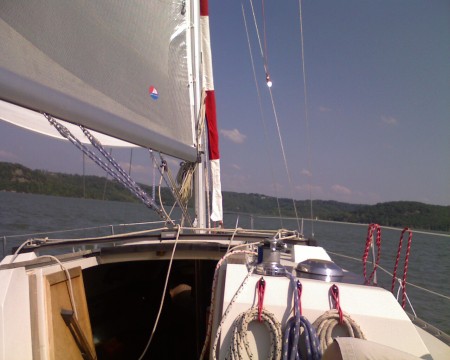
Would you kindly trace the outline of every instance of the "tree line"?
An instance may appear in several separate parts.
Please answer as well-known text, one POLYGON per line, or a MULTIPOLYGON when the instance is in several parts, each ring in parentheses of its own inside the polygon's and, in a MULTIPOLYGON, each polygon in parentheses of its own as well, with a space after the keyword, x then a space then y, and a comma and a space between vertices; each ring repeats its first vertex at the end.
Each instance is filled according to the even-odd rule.
MULTIPOLYGON (((232 192, 223 192, 223 207, 225 212, 237 212, 258 215, 294 217, 297 212, 298 217, 359 223, 377 223, 381 225, 398 227, 407 226, 412 228, 450 232, 450 206, 431 205, 418 202, 406 201, 386 202, 373 205, 355 204, 321 200, 296 200, 294 205, 292 199, 278 199, 274 197, 258 194, 247 194, 232 192)), ((136 198, 121 185, 117 182, 104 177, 75 175, 56 173, 40 170, 32 170, 19 164, 0 162, 0 191, 10 191, 70 197, 86 198, 113 201, 139 202, 136 198)), ((174 202, 170 190, 164 187, 161 191, 163 203, 169 205, 174 202)), ((147 193, 152 194, 152 187, 145 185, 140 185, 147 193)))

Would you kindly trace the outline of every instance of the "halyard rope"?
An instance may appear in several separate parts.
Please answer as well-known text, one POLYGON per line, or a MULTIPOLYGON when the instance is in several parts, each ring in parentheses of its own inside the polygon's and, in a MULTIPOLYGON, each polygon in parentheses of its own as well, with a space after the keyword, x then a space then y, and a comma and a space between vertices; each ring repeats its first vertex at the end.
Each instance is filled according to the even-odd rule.
POLYGON ((237 298, 242 291, 244 287, 248 281, 253 272, 255 267, 253 265, 249 270, 246 276, 239 287, 234 295, 231 300, 222 316, 222 318, 219 324, 212 348, 212 356, 213 360, 217 359, 216 358, 216 355, 217 347, 222 328, 223 325, 227 317, 231 310, 232 305, 235 303, 237 298))
MULTIPOLYGON (((215 269, 212 286, 212 290, 210 306, 208 320, 207 329, 204 343, 200 357, 201 360, 206 356, 207 348, 209 344, 211 337, 214 308, 217 286, 217 281, 219 273, 220 268, 226 259, 230 256, 237 254, 243 254, 256 255, 256 252, 248 250, 235 250, 230 252, 229 252, 222 257, 217 264, 215 269)), ((245 283, 253 271, 252 267, 240 287, 245 283)), ((243 246, 250 246, 247 244, 243 244, 243 246)), ((232 300, 237 296, 237 292, 232 300)), ((215 358, 215 349, 213 355, 215 358)), ((219 328, 218 331, 219 334, 219 328)))
POLYGON ((296 278, 287 271, 286 276, 290 279, 290 283, 293 290, 294 310, 294 316, 290 325, 285 330, 284 340, 283 345, 283 360, 295 360, 298 355, 298 346, 300 327, 301 323, 299 303, 299 293, 297 289, 296 278))
POLYGON ((366 285, 369 285, 374 277, 379 263, 381 252, 381 227, 377 224, 369 224, 368 231, 365 248, 362 261, 363 261, 363 273, 366 285), (373 235, 376 230, 376 238, 377 254, 373 269, 368 278, 367 273, 366 266, 370 247, 372 246, 373 235))
POLYGON ((409 258, 410 252, 413 233, 406 226, 401 233, 399 243, 395 264, 393 272, 392 279, 391 292, 394 293, 394 289, 395 285, 397 271, 401 252, 402 248, 403 237, 405 232, 408 231, 409 235, 408 239, 407 246, 404 263, 404 267, 403 278, 401 283, 402 293, 402 308, 404 309, 406 305, 406 281, 408 269, 409 258))
POLYGON ((151 335, 143 351, 143 352, 139 358, 139 360, 142 360, 146 354, 156 331, 159 320, 162 310, 164 304, 164 300, 166 293, 170 275, 172 265, 176 250, 178 241, 179 239, 181 228, 180 226, 177 226, 177 232, 170 259, 167 271, 164 287, 161 298, 160 305, 154 325, 151 335))

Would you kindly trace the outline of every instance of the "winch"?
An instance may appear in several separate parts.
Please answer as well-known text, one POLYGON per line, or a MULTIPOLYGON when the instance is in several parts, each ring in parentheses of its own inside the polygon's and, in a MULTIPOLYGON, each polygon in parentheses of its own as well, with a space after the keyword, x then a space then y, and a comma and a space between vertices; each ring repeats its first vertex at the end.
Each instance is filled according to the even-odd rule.
POLYGON ((296 268, 296 272, 298 277, 315 279, 324 281, 329 282, 338 282, 342 280, 344 273, 342 269, 332 261, 320 259, 308 259, 304 261, 299 263, 296 268))
POLYGON ((255 272, 260 275, 275 276, 285 276, 286 270, 284 266, 280 262, 280 251, 286 251, 286 244, 275 238, 270 239, 265 239, 263 243, 258 246, 258 262, 256 267, 255 272))

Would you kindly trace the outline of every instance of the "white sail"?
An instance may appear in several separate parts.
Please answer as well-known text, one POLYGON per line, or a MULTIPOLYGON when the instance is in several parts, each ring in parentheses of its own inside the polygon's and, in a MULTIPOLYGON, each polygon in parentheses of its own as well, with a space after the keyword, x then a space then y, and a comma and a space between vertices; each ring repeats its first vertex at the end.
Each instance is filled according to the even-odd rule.
POLYGON ((214 222, 223 223, 222 193, 221 189, 220 168, 220 161, 219 140, 216 113, 216 106, 212 65, 212 61, 210 41, 208 2, 206 0, 202 0, 200 10, 201 16, 200 25, 201 23, 203 66, 203 84, 206 96, 205 103, 206 114, 208 130, 208 144, 211 175, 211 186, 212 194, 211 199, 212 210, 210 218, 214 222))
POLYGON ((0 2, 0 41, 2 48, 0 59, 0 99, 71 122, 76 123, 117 138, 187 160, 196 160, 196 154, 194 133, 194 82, 192 78, 190 40, 190 2, 185 0, 144 2, 135 0, 115 2, 100 0, 89 2, 78 0, 30 1, 6 0, 0 2))
MULTIPOLYGON (((59 133, 54 126, 53 127, 43 115, 34 111, 0 100, 0 120, 7 122, 31 131, 62 140, 69 141, 59 133)), ((91 133, 103 146, 114 147, 123 147, 130 148, 137 147, 134 144, 93 131, 91 133)), ((83 144, 91 144, 91 142, 84 134, 79 126, 57 119, 57 121, 65 127, 83 144)))

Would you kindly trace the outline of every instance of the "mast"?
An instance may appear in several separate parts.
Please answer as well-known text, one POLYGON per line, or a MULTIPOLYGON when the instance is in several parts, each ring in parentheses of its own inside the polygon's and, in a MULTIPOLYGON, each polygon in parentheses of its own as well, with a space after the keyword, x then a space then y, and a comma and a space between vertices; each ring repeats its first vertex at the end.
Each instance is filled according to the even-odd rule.
MULTIPOLYGON (((194 122, 197 128, 202 121, 201 116, 202 80, 201 75, 202 71, 201 54, 201 30, 200 21, 201 3, 198 1, 192 1, 191 5, 192 33, 192 43, 193 77, 192 77, 194 89, 194 122)), ((194 183, 195 195, 195 214, 197 221, 197 227, 202 228, 206 228, 207 223, 206 208, 205 177, 205 164, 206 160, 205 153, 205 147, 204 134, 197 132, 201 136, 197 138, 198 157, 200 162, 195 173, 194 183)))

